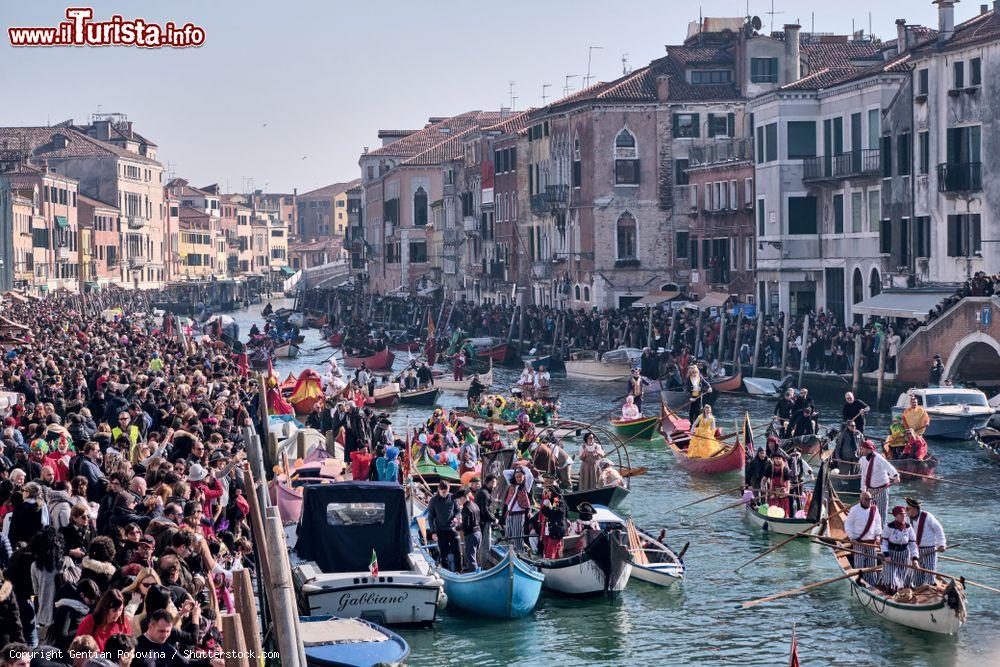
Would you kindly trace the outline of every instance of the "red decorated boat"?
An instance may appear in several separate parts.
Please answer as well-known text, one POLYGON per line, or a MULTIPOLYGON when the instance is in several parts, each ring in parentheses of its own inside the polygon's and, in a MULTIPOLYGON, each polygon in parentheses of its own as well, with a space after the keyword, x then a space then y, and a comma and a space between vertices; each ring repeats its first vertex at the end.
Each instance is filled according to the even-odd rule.
POLYGON ((364 363, 369 369, 374 371, 381 370, 391 370, 395 355, 387 346, 386 348, 379 352, 367 357, 349 357, 345 355, 344 360, 344 364, 349 367, 354 368, 360 367, 364 363))
POLYGON ((397 343, 392 346, 393 350, 411 353, 421 351, 424 344, 420 341, 410 341, 412 342, 401 343, 397 343))
POLYGON ((508 345, 504 343, 477 351, 477 358, 489 358, 494 362, 500 364, 504 363, 507 358, 508 352, 508 345))
POLYGON ((660 431, 675 457, 679 467, 693 473, 711 475, 743 470, 746 458, 745 449, 740 437, 734 437, 733 443, 723 445, 719 452, 708 458, 689 458, 685 452, 690 440, 688 420, 682 418, 661 403, 661 420, 660 431))
POLYGON ((328 343, 331 347, 338 347, 343 343, 344 333, 340 331, 334 333, 326 339, 328 343))

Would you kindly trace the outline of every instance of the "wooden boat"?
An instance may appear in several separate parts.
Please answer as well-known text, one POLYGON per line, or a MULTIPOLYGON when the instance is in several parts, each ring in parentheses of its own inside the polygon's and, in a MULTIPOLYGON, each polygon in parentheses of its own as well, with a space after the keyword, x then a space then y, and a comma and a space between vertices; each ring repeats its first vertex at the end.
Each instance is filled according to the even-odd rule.
POLYGON ((305 326, 311 328, 321 328, 327 324, 328 320, 327 315, 317 317, 315 316, 306 316, 305 321, 305 326))
POLYGON ((558 401, 559 395, 552 393, 551 387, 536 389, 530 385, 514 384, 510 389, 510 393, 514 396, 519 396, 526 399, 533 400, 544 400, 554 402, 558 401))
POLYGON ((338 347, 343 343, 344 334, 341 330, 330 335, 327 339, 327 343, 332 347, 338 347))
MULTIPOLYGON (((913 590, 914 598, 908 602, 902 602, 879 587, 870 585, 859 576, 847 578, 853 596, 867 610, 885 619, 914 629, 943 634, 956 634, 967 619, 967 606, 963 588, 955 579, 946 583, 939 581, 933 586, 923 586, 913 590)), ((831 502, 828 537, 821 539, 825 542, 846 546, 850 544, 844 529, 844 505, 834 494, 831 502)), ((833 549, 838 566, 845 574, 853 570, 848 551, 833 549)))
POLYGON ((601 359, 595 352, 583 353, 573 353, 570 359, 564 362, 567 377, 581 378, 592 381, 607 382, 625 381, 630 375, 632 366, 629 355, 616 354, 619 350, 606 353, 601 359))
POLYGON ((744 514, 746 520, 764 533, 771 535, 781 535, 785 536, 798 535, 805 538, 804 532, 810 535, 822 535, 824 531, 823 524, 815 525, 827 516, 827 465, 824 461, 820 466, 813 488, 809 509, 805 517, 801 518, 789 517, 776 517, 761 513, 759 508, 746 507, 744 514))
POLYGON ((425 456, 413 464, 414 474, 418 479, 421 478, 429 485, 433 485, 443 479, 453 483, 459 483, 461 480, 459 473, 454 469, 447 465, 439 464, 425 456))
POLYGON ((373 371, 390 370, 396 355, 387 347, 381 351, 366 357, 349 357, 345 355, 344 360, 344 364, 348 367, 355 368, 360 367, 363 363, 367 365, 368 369, 373 371))
POLYGON ((429 386, 411 391, 399 393, 399 402, 406 405, 418 405, 427 406, 434 405, 437 399, 440 394, 441 390, 433 386, 429 386))
MULTIPOLYGON (((525 557, 526 562, 540 570, 544 577, 543 587, 562 594, 576 596, 615 595, 625 589, 632 571, 627 544, 621 531, 612 529, 601 531, 582 551, 557 559, 550 559, 525 557)), ((563 539, 565 551, 573 551, 581 538, 576 536, 563 539)))
POLYGON ((287 394, 293 390, 297 382, 297 378, 294 373, 290 372, 284 381, 282 381, 279 387, 282 392, 287 394))
POLYGON ((745 448, 739 437, 734 437, 733 443, 724 446, 713 457, 701 458, 689 458, 686 454, 686 450, 689 440, 689 434, 681 427, 687 423, 687 419, 682 419, 661 403, 661 410, 660 431, 674 455, 679 467, 693 473, 702 474, 720 474, 733 471, 742 470, 746 457, 745 448))
POLYGON ((977 442, 982 450, 986 453, 987 457, 994 463, 1000 465, 1000 431, 990 427, 978 430, 977 435, 977 442))
POLYGON ((595 520, 603 527, 617 526, 627 534, 629 543, 629 557, 632 564, 631 577, 658 586, 667 587, 683 579, 685 567, 682 558, 667 545, 650 534, 636 527, 632 523, 605 506, 595 505, 595 520))
POLYGON ((840 473, 838 469, 832 469, 829 474, 831 488, 838 493, 849 495, 853 497, 860 494, 861 484, 861 478, 860 473, 840 473))
POLYGON ((592 505, 602 505, 609 508, 615 508, 628 496, 629 488, 621 486, 606 486, 583 491, 564 492, 563 499, 569 512, 575 512, 579 505, 586 502, 592 505))
POLYGON ((287 343, 282 345, 281 345, 274 348, 274 354, 276 358, 297 358, 301 349, 295 343, 287 343))
POLYGON ((742 390, 743 382, 742 371, 741 367, 737 366, 731 375, 719 378, 710 379, 710 383, 713 389, 713 393, 719 392, 726 393, 738 392, 742 390))
POLYGON ((611 419, 610 422, 616 433, 624 440, 650 440, 656 429, 661 419, 658 415, 631 420, 611 419))
POLYGON ((503 343, 480 350, 475 351, 478 358, 486 358, 497 364, 502 364, 506 362, 510 351, 509 347, 506 343, 503 343))
POLYGON ((421 341, 409 341, 411 342, 394 343, 391 348, 396 351, 412 353, 422 350, 423 344, 421 341))
POLYGON ((463 574, 452 572, 442 567, 436 567, 437 574, 444 580, 444 590, 448 598, 449 608, 456 607, 477 616, 492 618, 520 618, 532 612, 540 595, 545 577, 537 568, 531 566, 513 551, 497 545, 493 551, 500 561, 490 567, 474 573, 463 574))
POLYGON ((894 459, 889 459, 889 463, 893 465, 897 470, 901 472, 904 480, 908 479, 928 483, 935 483, 935 480, 925 479, 922 477, 934 477, 937 466, 939 462, 936 456, 929 453, 925 459, 914 459, 910 458, 894 459), (914 473, 914 475, 906 475, 905 473, 914 473), (919 474, 921 477, 914 476, 919 474))
POLYGON ((535 357, 528 357, 523 359, 531 364, 533 369, 536 370, 543 366, 551 373, 565 372, 565 362, 560 358, 551 354, 535 357))
POLYGON ((335 666, 366 667, 370 665, 403 665, 410 653, 410 647, 402 637, 381 625, 359 618, 337 618, 331 615, 318 616, 299 616, 300 634, 305 647, 306 665, 310 667, 328 667, 335 666))
MULTIPOLYGON (((454 380, 447 376, 443 376, 434 380, 436 387, 444 391, 465 395, 471 385, 471 375, 466 380, 454 380)), ((480 375, 479 380, 487 389, 493 385, 493 370, 491 365, 488 372, 480 375)))

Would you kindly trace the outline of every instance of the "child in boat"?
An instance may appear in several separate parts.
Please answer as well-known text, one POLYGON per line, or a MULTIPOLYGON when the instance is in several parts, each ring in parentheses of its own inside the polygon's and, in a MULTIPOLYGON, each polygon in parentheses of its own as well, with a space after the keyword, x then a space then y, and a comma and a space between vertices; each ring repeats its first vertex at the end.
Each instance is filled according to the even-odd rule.
POLYGON ((599 462, 600 476, 599 478, 601 487, 618 486, 625 486, 623 477, 614 467, 612 463, 609 459, 605 458, 599 462))

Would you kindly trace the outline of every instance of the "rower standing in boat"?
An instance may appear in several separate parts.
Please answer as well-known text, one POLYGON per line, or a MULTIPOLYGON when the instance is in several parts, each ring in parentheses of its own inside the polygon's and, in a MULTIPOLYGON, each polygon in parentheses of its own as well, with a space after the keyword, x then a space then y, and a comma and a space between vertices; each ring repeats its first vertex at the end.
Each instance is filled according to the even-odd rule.
MULTIPOLYGON (((847 536, 851 541, 851 548, 864 554, 847 554, 852 566, 856 568, 874 567, 877 563, 877 551, 881 546, 883 520, 878 509, 872 501, 872 495, 867 492, 862 492, 860 496, 860 502, 852 506, 844 522, 844 529, 847 536)), ((862 573, 862 579, 871 585, 876 585, 879 576, 877 572, 862 573)))
POLYGON ((433 372, 427 362, 425 362, 417 369, 416 374, 419 386, 434 386, 433 372))
POLYGON ((845 403, 842 409, 842 419, 844 422, 853 421, 859 431, 863 434, 865 430, 865 414, 871 409, 868 405, 859 399, 856 398, 852 392, 845 393, 845 403))
POLYGON ((504 476, 509 485, 506 494, 504 503, 505 521, 505 537, 511 540, 511 549, 523 549, 527 546, 524 539, 526 516, 531 507, 531 491, 534 481, 531 471, 524 465, 516 465, 513 469, 504 471, 504 476))
POLYGON ((416 390, 419 386, 419 382, 415 372, 412 370, 408 370, 403 379, 403 387, 405 391, 411 391, 416 390))
POLYGON ((790 436, 792 438, 798 438, 804 436, 815 435, 818 430, 815 412, 811 406, 807 406, 801 414, 794 418, 794 424, 790 436))
POLYGON ((530 362, 526 362, 518 380, 518 387, 522 393, 526 390, 530 390, 534 387, 535 377, 535 372, 530 362))
POLYGON ((469 489, 463 488, 458 491, 457 499, 461 514, 461 526, 463 538, 464 572, 475 572, 479 570, 478 557, 482 541, 481 518, 479 507, 473 500, 469 489))
POLYGON ((428 501, 428 520, 431 530, 430 538, 438 543, 438 561, 441 566, 453 571, 458 571, 461 557, 457 536, 455 529, 460 522, 458 503, 449 493, 449 483, 443 480, 438 483, 437 493, 428 501))
MULTIPOLYGON (((919 555, 919 566, 926 570, 937 571, 937 554, 947 549, 946 537, 942 526, 938 519, 930 513, 922 510, 918 500, 911 498, 905 498, 907 505, 906 509, 909 519, 915 530, 915 537, 919 555)), ((925 584, 933 586, 936 582, 935 575, 924 572, 914 571, 914 588, 925 584)))
POLYGON ((906 521, 906 509, 902 506, 897 506, 892 509, 894 520, 883 528, 882 551, 885 561, 882 573, 881 583, 889 591, 894 593, 904 588, 912 588, 913 574, 920 574, 905 565, 912 565, 917 566, 920 561, 915 532, 912 526, 906 521))
POLYGON ((876 453, 874 443, 867 438, 861 445, 859 462, 861 478, 861 490, 870 492, 874 502, 883 516, 887 516, 886 512, 888 507, 888 491, 891 484, 900 482, 899 472, 881 455, 876 453))
POLYGON ((858 461, 863 440, 863 434, 858 430, 854 421, 846 421, 845 430, 837 437, 833 458, 841 475, 847 475, 858 474, 858 461))
POLYGON ((713 390, 710 383, 707 379, 703 378, 696 364, 693 364, 688 368, 685 388, 688 394, 689 406, 689 423, 693 425, 697 419, 702 413, 704 408, 707 404, 707 397, 713 390))
POLYGON ((535 374, 534 379, 534 388, 536 397, 543 397, 548 396, 551 382, 551 376, 544 365, 541 365, 535 374))
POLYGON ((464 380, 464 368, 466 364, 466 359, 464 350, 460 350, 453 361, 453 379, 456 381, 460 381, 464 380))
POLYGON ((487 476, 484 483, 478 475, 471 478, 470 485, 475 503, 478 507, 481 527, 481 541, 477 558, 478 565, 482 566, 491 548, 493 525, 499 522, 493 511, 493 492, 497 483, 497 478, 491 474, 487 476))
POLYGON ((816 408, 807 388, 804 387, 799 390, 799 394, 794 400, 792 414, 788 428, 788 437, 795 437, 800 421, 807 419, 806 412, 808 410, 814 421, 816 417, 816 408))
POLYGON ((758 447, 755 456, 747 462, 745 470, 745 486, 753 491, 755 495, 759 492, 762 480, 770 475, 771 463, 763 447, 758 447))
POLYGON ((640 370, 638 367, 632 369, 628 384, 627 396, 631 397, 637 407, 641 416, 642 408, 643 394, 645 387, 651 383, 640 374, 640 370))
POLYGON ((788 388, 778 400, 775 406, 774 415, 780 420, 781 426, 780 437, 788 439, 791 426, 791 420, 795 405, 794 389, 788 388))
POLYGON ((561 444, 561 441, 550 435, 546 438, 546 443, 549 449, 549 455, 547 463, 547 472, 556 476, 560 488, 564 490, 569 490, 572 488, 571 481, 572 458, 561 444))
POLYGON ((469 388, 467 392, 467 398, 468 406, 471 408, 479 402, 480 398, 486 390, 486 386, 481 382, 478 374, 474 374, 470 382, 469 388))
POLYGON ((794 516, 798 509, 806 510, 804 487, 806 481, 815 480, 813 471, 810 465, 802 458, 800 450, 795 449, 790 452, 788 466, 791 477, 791 514, 788 516, 794 516))

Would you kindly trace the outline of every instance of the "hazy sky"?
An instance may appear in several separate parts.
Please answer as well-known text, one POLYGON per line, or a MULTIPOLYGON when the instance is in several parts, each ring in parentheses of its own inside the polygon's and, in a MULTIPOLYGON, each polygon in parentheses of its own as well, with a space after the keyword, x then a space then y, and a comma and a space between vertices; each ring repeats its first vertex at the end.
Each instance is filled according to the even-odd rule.
MULTIPOLYGON (((509 105, 509 81, 515 81, 516 108, 540 105, 543 83, 551 100, 561 95, 569 74, 571 87, 578 88, 587 72, 588 46, 594 46, 591 70, 595 80, 611 80, 621 74, 623 53, 634 68, 662 55, 664 44, 682 42, 689 21, 697 18, 699 3, 670 0, 510 0, 503 2, 424 0, 170 0, 93 1, 73 4, 94 7, 96 20, 106 20, 115 13, 157 22, 195 23, 206 29, 206 45, 194 49, 82 48, 11 48, 5 31, 9 25, 54 26, 63 18, 67 3, 48 0, 0 0, 0 125, 43 125, 71 118, 83 122, 96 110, 125 112, 139 131, 160 145, 160 159, 197 186, 216 182, 238 191, 251 176, 256 187, 274 191, 307 190, 358 176, 357 158, 364 146, 377 147, 376 130, 421 128, 428 117, 509 105)), ((877 36, 895 38, 895 18, 936 26, 936 7, 928 0, 774 0, 774 27, 797 19, 805 30, 843 34, 872 25, 877 36)), ((745 16, 747 0, 704 0, 699 4, 705 16, 745 16)), ((749 10, 770 27, 770 0, 750 0, 749 10)), ((966 1, 956 7, 956 23, 978 13, 980 3, 966 1)))

